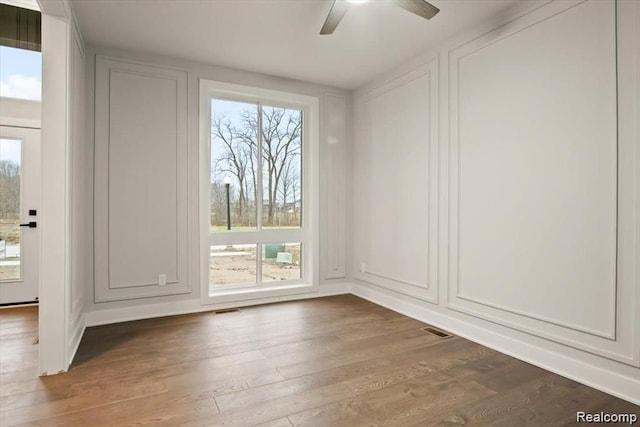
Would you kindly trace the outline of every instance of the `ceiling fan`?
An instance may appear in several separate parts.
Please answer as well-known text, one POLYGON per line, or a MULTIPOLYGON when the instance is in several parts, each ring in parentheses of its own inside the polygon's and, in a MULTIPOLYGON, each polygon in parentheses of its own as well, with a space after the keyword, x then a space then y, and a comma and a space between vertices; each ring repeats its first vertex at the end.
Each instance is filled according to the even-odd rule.
MULTIPOLYGON (((355 3, 363 3, 368 0, 334 0, 330 11, 321 29, 320 34, 323 35, 327 35, 332 34, 351 6, 355 3)), ((426 19, 430 19, 437 14, 440 10, 425 0, 392 0, 393 3, 399 7, 426 19)))

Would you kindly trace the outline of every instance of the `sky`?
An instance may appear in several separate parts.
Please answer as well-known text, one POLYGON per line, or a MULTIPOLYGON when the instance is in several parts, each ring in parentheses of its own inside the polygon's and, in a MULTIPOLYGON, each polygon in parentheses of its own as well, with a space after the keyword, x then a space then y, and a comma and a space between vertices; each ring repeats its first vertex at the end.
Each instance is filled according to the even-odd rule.
MULTIPOLYGON (((1 46, 0 47, 0 96, 5 97, 35 100, 41 100, 41 82, 42 78, 41 74, 41 53, 33 51, 1 46)), ((0 160, 10 160, 20 164, 21 154, 21 144, 19 140, 0 139, 0 160)))
POLYGON ((13 139, 8 139, 0 138, 0 161, 4 161, 9 160, 18 163, 19 166, 21 162, 21 141, 13 139))
MULTIPOLYGON (((257 104, 244 102, 219 99, 211 99, 212 119, 223 118, 230 121, 233 126, 240 128, 243 126, 242 116, 245 111, 252 112, 256 117, 258 113, 257 104)), ((212 167, 219 161, 226 151, 223 143, 214 137, 212 140, 211 155, 212 167)), ((212 177, 215 181, 221 182, 227 174, 234 180, 236 179, 230 174, 225 173, 217 174, 212 177)), ((297 162, 292 164, 297 171, 298 175, 300 172, 300 164, 297 162)), ((295 110, 286 109, 288 114, 294 114, 299 113, 295 110)), ((273 108, 269 106, 262 106, 265 108, 273 108)))
MULTIPOLYGON (((242 127, 242 116, 244 111, 252 111, 256 117, 257 115, 257 104, 218 99, 211 99, 211 111, 213 120, 220 119, 229 120, 234 127, 242 127)), ((226 151, 223 144, 215 136, 212 140, 211 155, 212 167, 220 160, 220 156, 226 151)), ((221 174, 216 174, 215 180, 220 182, 225 178, 221 175, 230 175, 226 173, 221 174)))
POLYGON ((0 46, 0 96, 5 97, 17 98, 35 100, 41 100, 41 82, 42 78, 41 74, 41 53, 39 52, 0 46))

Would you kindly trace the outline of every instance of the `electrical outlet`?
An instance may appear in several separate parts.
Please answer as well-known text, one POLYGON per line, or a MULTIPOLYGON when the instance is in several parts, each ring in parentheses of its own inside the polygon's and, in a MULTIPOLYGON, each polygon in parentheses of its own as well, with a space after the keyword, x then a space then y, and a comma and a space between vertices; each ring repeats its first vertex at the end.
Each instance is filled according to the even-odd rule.
POLYGON ((361 265, 360 271, 363 273, 366 272, 366 263, 362 262, 361 265))
POLYGON ((167 283, 166 278, 166 274, 159 274, 158 277, 158 285, 161 286, 165 286, 167 283))

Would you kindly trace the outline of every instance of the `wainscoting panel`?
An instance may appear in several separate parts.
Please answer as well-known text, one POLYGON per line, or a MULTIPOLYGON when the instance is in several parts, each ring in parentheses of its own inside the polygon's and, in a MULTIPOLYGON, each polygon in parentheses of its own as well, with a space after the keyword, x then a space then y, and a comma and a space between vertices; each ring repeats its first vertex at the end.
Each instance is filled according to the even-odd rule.
POLYGON ((98 56, 96 60, 95 175, 95 234, 96 302, 175 294, 189 291, 187 272, 187 166, 186 87, 188 74, 184 71, 98 56), (161 285, 160 275, 165 277, 166 285, 161 285))
POLYGON ((437 252, 438 94, 437 60, 434 60, 358 95, 355 101, 356 105, 354 158, 358 169, 354 175, 354 188, 359 189, 354 194, 354 277, 363 281, 433 303, 438 302, 437 277, 437 252))
POLYGON ((342 95, 329 94, 325 95, 325 126, 326 144, 324 148, 324 156, 323 175, 325 186, 324 200, 321 206, 323 210, 322 218, 326 221, 322 235, 323 241, 323 255, 322 259, 324 263, 323 279, 331 279, 344 278, 346 274, 345 260, 346 256, 346 186, 347 126, 347 108, 346 97, 342 95))
POLYGON ((622 266, 619 254, 638 255, 632 244, 620 245, 624 227, 635 231, 636 211, 627 220, 617 213, 622 200, 633 199, 638 184, 629 183, 629 170, 637 172, 637 162, 618 168, 629 154, 635 153, 637 143, 631 136, 622 138, 619 129, 633 125, 617 121, 619 64, 633 49, 616 49, 616 2, 595 0, 580 2, 558 2, 448 51, 449 131, 449 232, 448 307, 638 367, 636 314, 637 298, 621 298, 635 287, 634 277, 624 279, 617 273, 638 262, 629 260, 622 266))

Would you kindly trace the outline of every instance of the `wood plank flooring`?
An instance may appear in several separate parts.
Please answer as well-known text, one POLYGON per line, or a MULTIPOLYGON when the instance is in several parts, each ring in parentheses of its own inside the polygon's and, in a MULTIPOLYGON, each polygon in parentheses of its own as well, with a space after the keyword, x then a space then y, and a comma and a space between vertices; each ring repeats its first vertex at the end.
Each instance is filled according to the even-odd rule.
POLYGON ((0 426, 141 426, 207 426, 224 425, 281 427, 300 426, 421 426, 443 425, 552 426, 574 424, 577 411, 640 413, 639 407, 458 337, 441 338, 421 330, 427 325, 353 296, 342 296, 258 306, 223 314, 204 313, 146 320, 87 329, 72 368, 67 374, 38 378, 37 318, 36 308, 12 308, 0 310, 0 426))

